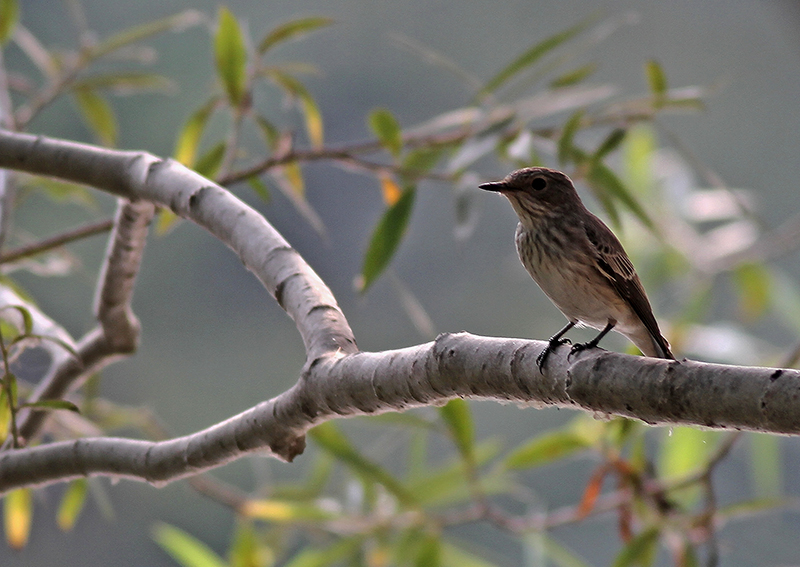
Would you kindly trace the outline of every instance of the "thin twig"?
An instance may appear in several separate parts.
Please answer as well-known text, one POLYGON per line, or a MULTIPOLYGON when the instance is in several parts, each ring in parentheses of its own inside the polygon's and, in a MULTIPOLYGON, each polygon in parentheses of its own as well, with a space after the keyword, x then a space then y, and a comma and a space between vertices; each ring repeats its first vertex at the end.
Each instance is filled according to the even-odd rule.
POLYGON ((39 254, 64 245, 71 242, 105 232, 109 231, 113 226, 113 219, 108 219, 75 228, 61 234, 53 236, 31 244, 19 247, 0 255, 0 264, 11 262, 39 254))

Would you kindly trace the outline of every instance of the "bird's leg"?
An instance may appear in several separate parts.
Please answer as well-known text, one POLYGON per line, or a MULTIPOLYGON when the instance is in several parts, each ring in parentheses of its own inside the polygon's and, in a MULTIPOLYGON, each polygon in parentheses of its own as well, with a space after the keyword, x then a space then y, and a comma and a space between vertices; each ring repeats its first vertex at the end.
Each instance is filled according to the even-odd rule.
POLYGON ((570 355, 580 351, 592 348, 597 347, 599 343, 605 335, 613 329, 616 324, 616 321, 612 320, 607 323, 605 328, 593 339, 585 343, 581 343, 573 345, 570 352, 570 355))
POLYGON ((550 353, 552 351, 558 346, 565 344, 569 344, 572 342, 567 338, 562 338, 567 332, 575 326, 576 322, 570 321, 567 325, 549 339, 547 347, 539 354, 536 360, 537 365, 541 374, 543 368, 550 353))

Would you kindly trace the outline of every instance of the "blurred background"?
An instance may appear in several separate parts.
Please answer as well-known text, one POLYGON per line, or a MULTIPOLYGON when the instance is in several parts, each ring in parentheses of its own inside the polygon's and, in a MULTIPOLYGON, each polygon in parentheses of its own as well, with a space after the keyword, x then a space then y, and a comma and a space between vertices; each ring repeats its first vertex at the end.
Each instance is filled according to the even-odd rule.
MULTIPOLYGON (((800 5, 791 1, 753 2, 622 0, 539 2, 486 0, 409 2, 350 0, 268 2, 230 0, 227 4, 257 38, 276 24, 304 15, 331 16, 337 24, 276 50, 276 58, 312 62, 322 72, 305 80, 323 112, 327 144, 370 139, 366 116, 375 107, 388 107, 405 127, 469 103, 473 94, 458 78, 426 63, 397 43, 399 34, 446 55, 484 81, 532 43, 593 14, 630 21, 586 57, 599 65, 596 81, 613 84, 630 97, 648 91, 643 68, 648 58, 659 61, 673 87, 703 85, 714 90, 703 113, 665 118, 664 123, 705 164, 717 172, 728 185, 749 190, 765 227, 776 226, 800 210, 800 103, 800 5)), ((476 191, 471 200, 476 216, 469 239, 455 238, 454 189, 442 183, 421 183, 408 233, 387 274, 362 297, 354 285, 370 235, 385 206, 376 179, 321 163, 305 167, 307 196, 328 230, 322 239, 277 190, 267 204, 242 185, 235 192, 265 215, 333 289, 363 351, 398 348, 431 340, 408 319, 397 286, 413 294, 427 312, 435 332, 466 330, 476 334, 546 339, 565 322, 519 266, 512 243, 516 218, 506 200, 476 191)), ((167 234, 150 238, 133 305, 144 329, 138 354, 103 371, 102 395, 123 403, 150 408, 174 436, 199 430, 282 392, 295 381, 304 360, 302 344, 291 320, 221 243, 188 222, 167 234)), ((163 520, 184 529, 224 555, 235 520, 225 508, 198 495, 180 481, 160 490, 144 484, 99 480, 82 518, 70 533, 59 532, 53 518, 62 487, 37 492, 33 534, 26 549, 16 552, 0 545, 2 565, 175 565, 151 539, 152 524, 163 520)), ((119 122, 119 147, 171 155, 178 129, 216 85, 208 30, 197 27, 146 42, 159 53, 151 68, 175 80, 175 92, 113 99, 119 122)), ((105 238, 97 237, 69 248, 79 262, 67 277, 43 278, 24 272, 14 275, 44 310, 78 337, 92 326, 91 301, 105 238)), ((794 564, 800 556, 800 515, 792 508, 726 527, 719 538, 725 565, 794 564)), ((575 416, 566 411, 525 409, 484 402, 472 404, 479 437, 497 437, 505 447, 575 416)), ((191 7, 215 17, 217 2, 82 0, 88 23, 100 36, 191 7)), ((26 0, 21 3, 21 22, 48 46, 75 45, 67 0, 26 0)), ((42 237, 93 217, 79 203, 57 207, 33 193, 19 209, 16 227, 42 237)), ((592 470, 589 465, 542 468, 528 480, 544 507, 573 503, 592 470)), ((245 489, 300 474, 315 448, 289 465, 253 456, 214 472, 245 489)), ((560 539, 599 565, 610 564, 618 545, 613 524, 591 521, 559 532, 560 539)), ((757 364, 767 353, 776 363, 799 341, 795 330, 768 316, 752 324, 754 358, 727 361, 757 364)), ((44 112, 30 127, 30 132, 95 142, 67 99, 44 112)), ((720 500, 731 501, 752 482, 746 442, 738 446, 717 477, 720 500)), ((455 537, 470 538, 498 565, 520 565, 523 550, 499 533, 463 528, 455 537)), ((361 448, 379 462, 392 456, 367 420, 353 420, 344 427, 361 448)), ((800 443, 790 438, 780 440, 786 494, 798 495, 800 443)), ((657 314, 669 319, 673 299, 668 290, 649 292, 657 314)), ((785 274, 800 280, 796 252, 777 261, 785 274)), ((113 210, 113 200, 98 193, 94 207, 106 214, 113 210)), ((267 113, 281 111, 281 97, 257 101, 267 113)), ((5 63, 26 70, 23 57, 9 48, 5 63)), ((708 320, 726 318, 724 301, 713 304, 708 320)), ((489 165, 483 179, 498 179, 508 171, 489 165)), ((626 349, 622 338, 607 338, 606 349, 626 349)), ((643 273, 647 289, 658 288, 655 276, 643 273)))

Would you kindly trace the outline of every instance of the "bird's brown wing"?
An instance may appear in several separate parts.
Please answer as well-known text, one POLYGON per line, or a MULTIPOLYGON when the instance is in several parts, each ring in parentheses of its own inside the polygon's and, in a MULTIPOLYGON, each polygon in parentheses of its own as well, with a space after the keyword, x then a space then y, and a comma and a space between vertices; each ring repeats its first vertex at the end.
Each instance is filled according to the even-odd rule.
POLYGON ((641 282, 631 262, 618 239, 600 219, 589 213, 589 217, 584 224, 585 231, 594 253, 599 270, 608 279, 615 290, 620 296, 632 309, 642 322, 656 344, 663 352, 666 358, 673 358, 668 342, 662 336, 641 282))

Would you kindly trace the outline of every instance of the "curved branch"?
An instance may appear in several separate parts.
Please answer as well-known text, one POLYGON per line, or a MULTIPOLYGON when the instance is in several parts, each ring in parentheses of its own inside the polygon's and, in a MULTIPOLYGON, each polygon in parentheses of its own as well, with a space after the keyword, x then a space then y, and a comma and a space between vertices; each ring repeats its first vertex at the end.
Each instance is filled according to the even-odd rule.
POLYGON ((559 348, 549 359, 546 375, 539 372, 535 359, 547 343, 540 341, 480 337, 464 333, 441 335, 433 342, 394 351, 330 355, 316 360, 293 388, 236 416, 195 434, 160 442, 107 438, 86 438, 0 453, 0 493, 22 486, 43 485, 88 475, 103 475, 132 479, 159 485, 225 464, 250 452, 266 450, 271 456, 289 461, 304 450, 304 433, 316 424, 335 418, 405 410, 413 407, 442 404, 455 397, 511 402, 538 407, 556 406, 590 411, 597 415, 622 415, 661 425, 686 424, 728 429, 743 429, 788 434, 800 434, 800 399, 793 395, 800 387, 800 371, 727 366, 689 361, 671 361, 630 356, 596 349, 568 356, 569 348, 559 348))

